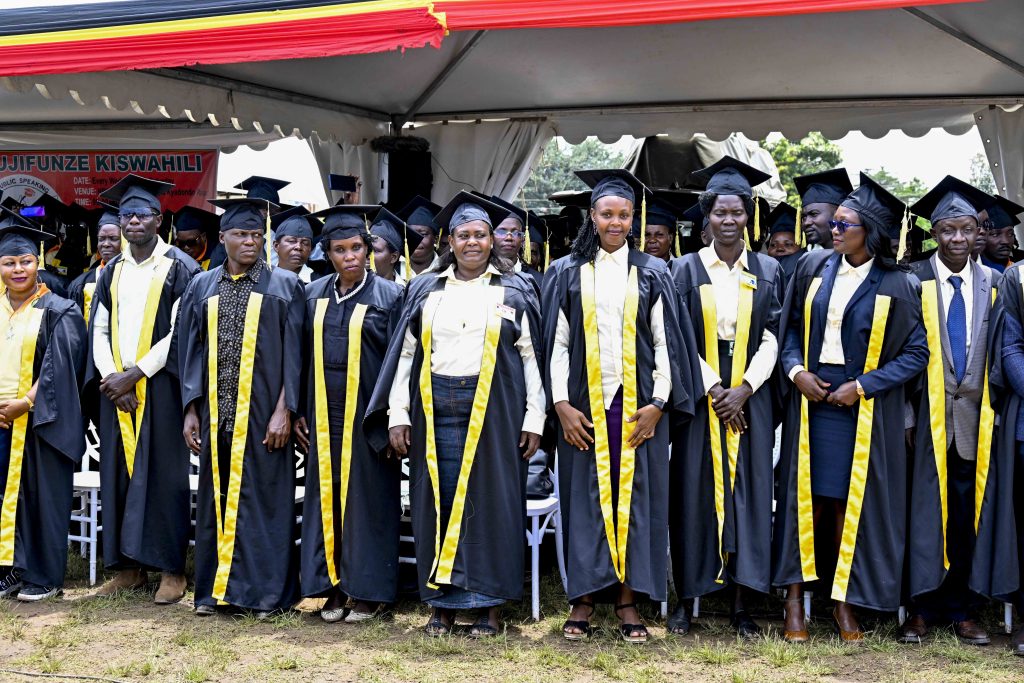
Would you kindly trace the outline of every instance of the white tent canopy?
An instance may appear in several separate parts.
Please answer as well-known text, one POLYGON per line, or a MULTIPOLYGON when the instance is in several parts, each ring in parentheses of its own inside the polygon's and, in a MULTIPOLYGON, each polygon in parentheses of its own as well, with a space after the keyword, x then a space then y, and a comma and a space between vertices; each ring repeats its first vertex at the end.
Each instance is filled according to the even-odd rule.
MULTIPOLYGON (((719 20, 638 27, 507 30, 454 33, 440 47, 365 55, 127 72, 5 78, 0 84, 19 93, 45 92, 53 105, 67 108, 69 101, 113 109, 145 121, 159 117, 177 124, 205 121, 239 133, 298 135, 354 146, 411 122, 416 124, 499 119, 533 127, 532 148, 476 165, 464 180, 478 189, 515 192, 515 178, 525 177, 518 166, 506 174, 496 169, 530 163, 551 133, 575 142, 593 134, 607 143, 625 135, 704 133, 716 141, 738 131, 755 140, 774 130, 796 139, 815 129, 834 139, 856 129, 874 138, 896 129, 918 136, 936 127, 964 134, 990 111, 1005 124, 983 133, 991 162, 1002 157, 1008 196, 1020 201, 1024 177, 1016 178, 1024 140, 1006 138, 1024 103, 1024 44, 1018 35, 1024 23, 1024 1, 988 1, 902 9, 719 20)), ((453 138, 457 154, 434 146, 434 154, 462 157, 478 143, 495 138, 493 123, 483 123, 477 135, 415 132, 429 138, 453 138)), ((316 156, 327 162, 339 155, 329 150, 316 156)))

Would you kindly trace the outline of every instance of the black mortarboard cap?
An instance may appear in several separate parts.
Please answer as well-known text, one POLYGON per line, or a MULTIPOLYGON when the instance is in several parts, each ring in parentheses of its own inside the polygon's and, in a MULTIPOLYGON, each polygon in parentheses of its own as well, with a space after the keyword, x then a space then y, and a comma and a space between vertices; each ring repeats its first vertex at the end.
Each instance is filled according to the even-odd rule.
POLYGON ((700 226, 700 230, 707 226, 708 220, 704 215, 699 202, 684 211, 682 215, 684 220, 688 221, 695 226, 700 226))
POLYGON ((590 198, 590 205, 605 196, 616 196, 630 200, 634 205, 634 210, 638 210, 645 196, 648 201, 653 197, 653 193, 638 179, 631 173, 624 169, 599 169, 597 170, 581 170, 574 173, 591 189, 590 198))
POLYGON ((268 201, 276 205, 280 204, 279 191, 291 183, 287 181, 261 176, 250 176, 233 187, 247 191, 246 198, 268 201))
POLYGON ((371 234, 384 240, 392 250, 400 254, 405 254, 405 244, 408 243, 408 253, 414 252, 424 238, 420 234, 410 229, 404 221, 386 208, 382 207, 371 220, 371 234))
POLYGON ((321 232, 321 241, 329 240, 346 239, 368 232, 369 217, 375 215, 381 207, 377 205, 336 205, 310 215, 323 221, 324 226, 321 232))
POLYGON ((1013 227, 1021 223, 1018 217, 1019 213, 1024 213, 1024 206, 1019 205, 999 195, 989 195, 988 205, 984 207, 988 214, 989 220, 993 222, 993 229, 1002 229, 1008 227, 1013 227))
POLYGON ((854 190, 848 174, 845 168, 836 168, 827 171, 801 176, 794 178, 794 183, 800 196, 802 205, 821 203, 837 206, 854 190))
POLYGON ((53 238, 53 234, 40 230, 36 224, 17 213, 5 207, 0 207, 0 256, 20 256, 28 254, 39 255, 40 242, 53 238))
POLYGON ((435 222, 450 232, 459 226, 471 221, 482 220, 493 228, 502 222, 510 213, 508 209, 497 205, 489 200, 466 191, 462 190, 435 216, 435 222))
POLYGON ((927 216, 933 224, 940 220, 968 216, 977 219, 977 215, 991 199, 989 195, 954 177, 948 175, 912 206, 911 210, 918 215, 927 216))
POLYGON ((217 199, 208 201, 215 206, 224 209, 224 213, 219 216, 219 231, 225 231, 231 229, 254 230, 266 230, 266 219, 263 213, 267 207, 266 200, 251 198, 238 198, 236 199, 217 199))
POLYGON ((430 227, 436 234, 440 226, 435 221, 436 215, 440 212, 442 207, 421 196, 417 195, 396 213, 408 225, 420 225, 430 227))
POLYGON ((346 192, 355 192, 357 189, 357 177, 353 176, 337 174, 329 174, 328 179, 329 189, 333 191, 346 192))
POLYGON ((99 212, 98 217, 95 223, 95 227, 97 230, 104 225, 116 225, 120 230, 120 221, 118 213, 108 208, 102 208, 99 212))
POLYGON ((781 202, 767 215, 768 229, 769 234, 774 234, 782 232, 796 232, 796 224, 797 210, 793 207, 785 202, 781 202))
POLYGON ((725 156, 714 164, 705 168, 692 172, 689 178, 692 183, 710 192, 721 195, 753 196, 752 188, 770 179, 771 175, 729 156, 725 156))
POLYGON ((899 239, 903 218, 907 208, 905 204, 878 183, 861 171, 860 176, 860 186, 846 197, 839 205, 857 212, 861 218, 874 228, 883 232, 893 239, 899 239))
MULTIPOLYGON (((656 196, 653 200, 647 203, 647 225, 662 225, 667 226, 674 230, 677 222, 680 218, 682 212, 673 204, 656 196)), ((639 217, 637 212, 634 212, 634 224, 639 225, 639 217)))
POLYGON ((557 192, 549 196, 548 200, 564 207, 570 207, 584 209, 590 208, 591 204, 591 191, 567 191, 557 192))
MULTIPOLYGON (((484 197, 497 205, 508 210, 509 214, 513 216, 525 227, 542 227, 543 223, 539 216, 513 203, 496 196, 484 197)), ((484 196, 477 193, 473 193, 479 196, 484 196)), ((531 240, 533 236, 531 232, 531 240)))
POLYGON ((275 239, 280 240, 282 237, 289 236, 308 239, 312 241, 322 232, 323 226, 322 222, 318 219, 314 217, 307 211, 304 213, 297 213, 288 217, 277 226, 274 233, 275 239))
POLYGON ((219 228, 220 218, 217 214, 188 205, 186 205, 173 215, 173 221, 176 232, 198 231, 210 236, 215 235, 219 228))
POLYGON ((137 210, 147 208, 157 212, 163 211, 158 197, 173 187, 173 184, 133 174, 129 174, 99 195, 99 199, 103 204, 120 209, 129 210, 137 210))

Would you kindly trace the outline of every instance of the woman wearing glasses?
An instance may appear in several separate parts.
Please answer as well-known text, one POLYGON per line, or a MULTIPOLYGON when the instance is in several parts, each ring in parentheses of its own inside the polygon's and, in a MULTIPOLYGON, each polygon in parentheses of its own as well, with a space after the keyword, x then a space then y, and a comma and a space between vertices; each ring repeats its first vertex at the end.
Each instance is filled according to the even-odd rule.
POLYGON ((919 283, 898 264, 889 239, 905 239, 907 206, 862 172, 860 187, 845 198, 831 222, 834 251, 809 252, 799 263, 783 309, 782 370, 796 388, 789 392, 778 475, 777 503, 773 541, 773 584, 786 587, 785 638, 792 643, 808 640, 801 600, 805 582, 831 578, 830 594, 836 604, 833 615, 842 640, 859 643, 864 637, 851 606, 894 612, 900 603, 904 547, 907 474, 904 428, 905 386, 925 368, 929 354, 922 322, 919 283))
MULTIPOLYGON (((676 592, 681 599, 698 597, 728 586, 731 593, 733 626, 741 637, 752 638, 761 632, 745 608, 743 596, 748 589, 766 594, 770 588, 771 526, 775 429, 771 382, 778 357, 779 322, 784 291, 783 274, 777 260, 747 250, 743 235, 755 212, 752 186, 770 179, 769 175, 728 156, 712 166, 692 174, 693 179, 707 188, 698 201, 713 239, 712 244, 671 263, 676 285, 694 328, 706 399, 696 403, 694 418, 673 442, 672 472, 671 543, 676 592)), ((667 625, 670 632, 681 635, 690 630, 686 610, 681 603, 667 625)))

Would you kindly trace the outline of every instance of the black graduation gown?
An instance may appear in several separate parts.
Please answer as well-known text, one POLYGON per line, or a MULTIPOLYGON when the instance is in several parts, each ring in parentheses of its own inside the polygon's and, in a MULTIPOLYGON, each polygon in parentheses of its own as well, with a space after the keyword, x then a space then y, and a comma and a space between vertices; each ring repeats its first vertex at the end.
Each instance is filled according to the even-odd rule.
POLYGON ((801 249, 796 253, 784 256, 780 258, 776 259, 782 270, 784 284, 788 282, 793 276, 800 258, 806 251, 801 249))
MULTIPOLYGON (((729 484, 730 474, 724 423, 721 427, 722 459, 721 472, 724 510, 721 549, 716 504, 716 483, 709 437, 709 407, 707 398, 697 401, 693 420, 673 438, 671 468, 670 532, 675 588, 681 598, 697 597, 719 589, 728 580, 764 593, 770 589, 771 525, 773 490, 773 457, 775 426, 773 415, 773 383, 770 377, 749 399, 744 410, 749 429, 741 435, 734 487, 729 484), (734 554, 723 572, 723 553, 734 554)), ((776 260, 747 251, 749 272, 758 279, 753 295, 746 353, 747 364, 758 349, 765 329, 777 337, 784 291, 782 270, 776 260)), ((706 359, 706 340, 700 287, 712 282, 698 254, 687 254, 673 261, 670 268, 694 331, 697 352, 706 359)), ((730 386, 730 378, 723 376, 723 386, 730 386)))
MULTIPOLYGON (((191 531, 188 455, 181 441, 183 423, 180 408, 180 387, 173 338, 165 368, 146 380, 146 400, 130 475, 116 405, 97 389, 101 378, 90 357, 87 375, 88 387, 87 398, 94 390, 99 405, 100 473, 102 508, 101 513, 104 564, 107 569, 121 569, 138 566, 148 569, 179 574, 184 573, 186 552, 191 531)), ((151 332, 151 344, 155 344, 172 331, 172 308, 200 268, 190 256, 172 246, 161 258, 169 261, 151 332)), ((101 305, 112 315, 111 285, 123 256, 119 253, 101 271, 93 295, 92 310, 101 305)))
POLYGON ((218 543, 211 455, 218 428, 211 429, 208 386, 211 340, 207 332, 209 303, 217 294, 223 266, 196 275, 181 301, 177 331, 183 408, 196 402, 201 422, 201 445, 196 521, 195 604, 216 605, 219 600, 239 608, 263 611, 289 608, 298 600, 298 561, 293 543, 295 536, 295 471, 292 443, 271 452, 262 442, 283 387, 286 407, 294 414, 299 409, 302 362, 302 330, 305 298, 302 284, 294 274, 282 269, 264 270, 249 296, 262 295, 251 351, 243 344, 241 368, 251 370, 246 441, 243 456, 233 463, 229 454, 221 453, 218 466, 224 479, 226 469, 240 475, 238 500, 230 500, 230 488, 220 491, 225 531, 234 528, 233 544, 229 533, 218 543), (231 559, 220 567, 218 550, 231 559))
POLYGON ((982 595, 1009 601, 1020 588, 1019 530, 1021 526, 1015 516, 1015 496, 1021 496, 1021 491, 1015 490, 1018 444, 1016 436, 1021 396, 1011 383, 1002 358, 1006 320, 1012 317, 1019 325, 1024 325, 1024 298, 1022 294, 1021 266, 1011 266, 1005 270, 999 283, 996 305, 992 314, 998 321, 994 334, 995 341, 990 373, 991 389, 996 398, 995 406, 999 426, 993 439, 988 482, 985 489, 978 526, 978 533, 969 584, 971 590, 982 595))
POLYGON ((542 295, 544 275, 543 273, 524 263, 520 262, 522 275, 526 276, 533 286, 534 286, 538 301, 542 295))
MULTIPOLYGON (((845 311, 842 337, 847 377, 860 380, 870 405, 863 399, 857 403, 858 415, 871 406, 870 440, 858 445, 865 449, 863 459, 854 454, 846 530, 831 594, 832 598, 870 609, 893 611, 899 606, 906 531, 907 465, 904 420, 905 396, 927 364, 928 350, 921 314, 920 284, 914 276, 900 271, 885 271, 875 265, 856 291, 845 311), (873 331, 879 339, 877 369, 863 373, 873 331)), ((813 533, 810 529, 810 472, 800 468, 799 450, 802 396, 786 378, 787 406, 780 460, 776 473, 777 497, 773 539, 772 583, 779 586, 813 580, 817 572, 813 559, 813 533), (798 482, 805 484, 804 553, 801 548, 798 482)), ((832 291, 841 256, 829 249, 807 253, 800 261, 783 305, 781 362, 784 375, 796 364, 803 364, 810 372, 816 372, 824 336, 829 295, 832 291), (805 338, 805 299, 815 279, 821 283, 812 305, 807 361, 802 350, 805 338)))
POLYGON ((80 308, 87 324, 90 316, 92 299, 94 295, 98 271, 94 268, 79 275, 68 287, 68 294, 67 298, 75 302, 80 308))
MULTIPOLYGON (((32 304, 40 316, 33 358, 31 383, 38 382, 34 410, 24 416, 25 431, 24 448, 19 460, 13 449, 6 467, 0 468, 0 491, 4 514, 0 516, 0 539, 13 539, 13 562, 0 561, 20 569, 23 581, 47 587, 63 585, 68 554, 67 543, 73 496, 73 474, 84 453, 84 427, 79 398, 86 358, 86 329, 75 304, 49 292, 32 304), (16 473, 16 461, 20 461, 20 473, 16 473)), ((0 541, 0 559, 12 548, 0 541)), ((20 420, 15 422, 12 433, 16 433, 20 420)))
MULTIPOLYGON (((490 286, 503 288, 503 303, 514 310, 514 320, 502 319, 497 347, 493 379, 467 490, 460 534, 451 564, 449 585, 496 598, 515 601, 522 598, 525 566, 524 542, 527 462, 523 460, 518 446, 526 410, 527 394, 522 360, 515 344, 521 333, 524 316, 528 322, 539 365, 543 367, 539 309, 532 285, 519 273, 497 277, 492 275, 490 286)), ((418 380, 424 359, 422 345, 418 345, 412 367, 410 415, 412 440, 409 455, 410 503, 420 597, 425 601, 441 597, 442 591, 432 588, 437 574, 431 572, 435 557, 435 534, 438 527, 434 496, 426 456, 426 423, 418 380)), ((434 273, 423 273, 407 285, 403 314, 393 334, 381 372, 363 423, 371 451, 380 452, 388 443, 388 402, 406 330, 421 338, 422 312, 430 294, 445 288, 446 278, 434 273)), ((442 541, 450 520, 441 516, 442 541)), ((442 544, 441 563, 446 559, 442 544)))
MULTIPOLYGON (((909 588, 912 599, 936 590, 942 585, 946 575, 943 553, 945 536, 942 521, 938 474, 930 425, 930 408, 929 385, 924 376, 913 402, 916 409, 917 421, 915 452, 912 464, 910 518, 913 529, 908 535, 908 551, 909 588)), ((994 412, 989 412, 993 423, 981 425, 980 439, 991 438, 987 461, 979 451, 975 465, 985 474, 981 498, 982 503, 974 549, 974 559, 968 585, 970 589, 992 597, 992 567, 987 560, 1003 551, 992 545, 1014 542, 1006 533, 1007 527, 985 511, 999 498, 989 493, 999 489, 1002 466, 997 461, 998 442, 995 435, 994 412)), ((990 385, 990 411, 1000 403, 991 378, 1001 370, 1001 356, 997 342, 1001 328, 1002 306, 993 306, 988 315, 987 364, 986 368, 990 385)), ((923 286, 935 288, 936 273, 927 260, 915 271, 923 286)), ((998 290, 1000 274, 992 270, 992 290, 998 290)), ((980 302, 975 302, 975 315, 981 313, 980 302)), ((939 388, 941 397, 945 395, 945 385, 939 388)), ((947 552, 967 551, 950 547, 947 552)))
MULTIPOLYGON (((675 288, 665 262, 630 248, 628 255, 628 267, 637 271, 639 293, 636 324, 637 405, 642 408, 653 400, 654 345, 650 324, 652 307, 661 300, 671 362, 672 392, 654 436, 636 449, 625 559, 625 584, 656 601, 667 600, 667 582, 670 421, 692 417, 695 397, 703 393, 699 385, 699 371, 692 363, 692 333, 687 316, 680 316, 675 288)), ((565 441, 559 424, 557 441, 560 503, 563 524, 568 596, 571 601, 592 593, 599 600, 615 600, 617 595, 601 595, 602 591, 620 583, 613 561, 601 506, 597 464, 593 449, 583 453, 565 441)), ((583 263, 570 255, 554 262, 545 277, 543 298, 545 357, 551 358, 559 312, 565 315, 570 327, 570 350, 569 403, 592 420, 587 377, 584 317, 580 291, 580 269, 583 263)), ((550 408, 551 367, 545 367, 545 377, 550 408)))
POLYGON ((393 602, 397 597, 398 573, 401 469, 399 460, 369 447, 362 428, 363 417, 384 359, 391 335, 401 313, 403 287, 368 272, 366 283, 356 296, 339 304, 335 300, 335 277, 325 277, 306 285, 304 340, 304 381, 302 413, 306 418, 310 439, 303 510, 301 554, 301 585, 304 596, 320 596, 336 585, 347 595, 370 602, 393 602), (330 424, 344 427, 330 429, 328 454, 318 449, 316 377, 334 377, 347 372, 350 379, 358 378, 353 422, 344 423, 347 386, 326 384, 324 407, 330 424), (333 537, 332 570, 328 569, 321 498, 325 494, 320 475, 321 467, 331 474, 331 486, 325 490, 333 502, 326 523, 333 537), (362 314, 358 374, 348 366, 350 355, 350 323, 357 306, 362 314), (321 363, 317 367, 314 337, 318 306, 324 306, 321 363), (341 480, 343 429, 351 433, 351 451, 346 480, 341 480), (344 516, 341 509, 342 485, 346 488, 344 516))

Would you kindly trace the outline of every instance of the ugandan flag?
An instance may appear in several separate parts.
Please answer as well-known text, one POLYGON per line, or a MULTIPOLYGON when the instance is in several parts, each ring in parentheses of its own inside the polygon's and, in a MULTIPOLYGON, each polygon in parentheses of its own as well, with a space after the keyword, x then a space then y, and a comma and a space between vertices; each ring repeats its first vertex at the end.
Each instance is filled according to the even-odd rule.
POLYGON ((455 0, 428 2, 421 0, 306 0, 117 0, 51 5, 39 0, 38 5, 0 11, 0 76, 90 72, 355 55, 440 45, 447 33, 457 31, 638 26, 718 19, 894 8, 956 2, 965 0, 660 0, 455 0))

